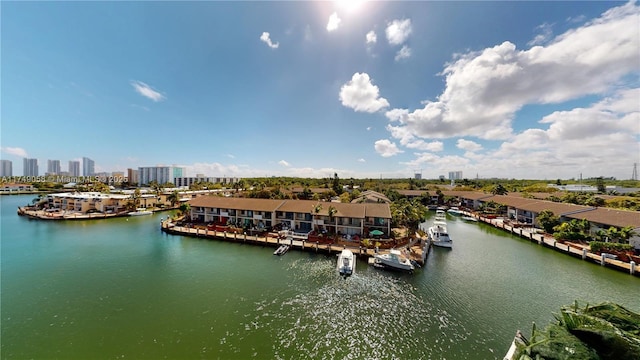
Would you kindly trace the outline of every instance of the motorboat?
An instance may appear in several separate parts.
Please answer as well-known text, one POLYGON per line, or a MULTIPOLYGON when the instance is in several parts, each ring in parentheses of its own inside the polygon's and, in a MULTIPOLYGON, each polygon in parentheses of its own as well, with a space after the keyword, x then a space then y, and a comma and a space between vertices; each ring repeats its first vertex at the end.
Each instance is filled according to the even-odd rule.
POLYGON ((374 255, 374 266, 378 267, 382 267, 388 269, 405 271, 412 272, 415 268, 411 261, 398 250, 392 249, 389 253, 385 254, 378 254, 374 255))
POLYGON ((463 216, 462 219, 469 222, 476 222, 479 221, 475 218, 471 216, 463 216))
POLYGON ((434 221, 433 225, 427 231, 429 239, 431 240, 433 246, 448 248, 452 248, 453 242, 448 233, 447 228, 447 223, 443 221, 434 221))
POLYGON ((273 254, 276 255, 280 256, 285 254, 289 249, 291 247, 288 245, 283 245, 285 244, 281 245, 275 250, 273 254))
POLYGON ((337 266, 337 270, 340 276, 344 277, 345 279, 355 273, 356 265, 356 258, 354 254, 349 250, 345 249, 338 255, 337 266))
POLYGON ((149 215, 153 214, 153 212, 144 208, 137 208, 136 211, 127 213, 130 216, 134 216, 149 215))
POLYGON ((457 207, 451 207, 447 212, 452 215, 456 216, 460 216, 463 215, 463 211, 461 210, 457 207))
POLYGON ((437 211, 436 209, 435 219, 436 221, 440 220, 441 221, 445 221, 446 219, 446 213, 444 210, 440 209, 438 209, 437 211))

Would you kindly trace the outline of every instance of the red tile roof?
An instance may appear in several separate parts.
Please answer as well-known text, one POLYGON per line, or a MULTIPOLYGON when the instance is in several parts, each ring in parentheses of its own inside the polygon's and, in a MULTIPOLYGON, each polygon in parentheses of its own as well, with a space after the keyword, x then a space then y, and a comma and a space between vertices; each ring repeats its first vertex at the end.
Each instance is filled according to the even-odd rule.
POLYGON ((268 211, 272 212, 275 211, 316 214, 314 210, 317 204, 321 204, 322 208, 317 214, 321 216, 328 216, 330 207, 334 207, 337 211, 333 216, 338 217, 362 218, 369 217, 391 218, 390 204, 378 204, 366 203, 358 204, 350 203, 320 202, 312 200, 279 200, 263 199, 241 198, 231 198, 215 196, 202 196, 189 201, 191 207, 208 207, 241 210, 268 211))

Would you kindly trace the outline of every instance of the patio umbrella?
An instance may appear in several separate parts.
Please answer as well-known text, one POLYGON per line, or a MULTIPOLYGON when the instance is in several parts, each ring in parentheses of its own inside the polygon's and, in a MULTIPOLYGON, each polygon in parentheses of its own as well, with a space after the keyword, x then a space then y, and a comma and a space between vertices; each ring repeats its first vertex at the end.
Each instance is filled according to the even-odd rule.
POLYGON ((370 231, 369 235, 372 236, 380 236, 384 234, 382 231, 378 230, 372 230, 374 231, 370 231))

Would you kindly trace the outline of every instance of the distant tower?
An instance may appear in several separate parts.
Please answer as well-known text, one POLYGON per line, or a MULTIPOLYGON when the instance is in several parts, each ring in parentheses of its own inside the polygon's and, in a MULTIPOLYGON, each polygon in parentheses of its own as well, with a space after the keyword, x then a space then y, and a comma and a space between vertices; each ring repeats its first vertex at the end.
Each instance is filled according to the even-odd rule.
POLYGON ((638 179, 637 163, 634 163, 632 177, 631 179, 635 181, 639 180, 638 179))
POLYGON ((422 170, 421 168, 418 172, 418 170, 414 170, 414 179, 419 180, 423 179, 422 178, 422 170))
POLYGON ((37 159, 33 158, 23 158, 23 175, 26 176, 38 176, 38 163, 37 159))
POLYGON ((9 177, 13 176, 12 169, 12 161, 8 160, 0 160, 1 164, 0 172, 0 176, 5 177, 9 177))
POLYGON ((83 176, 93 176, 95 173, 95 163, 92 159, 85 157, 83 157, 83 176))

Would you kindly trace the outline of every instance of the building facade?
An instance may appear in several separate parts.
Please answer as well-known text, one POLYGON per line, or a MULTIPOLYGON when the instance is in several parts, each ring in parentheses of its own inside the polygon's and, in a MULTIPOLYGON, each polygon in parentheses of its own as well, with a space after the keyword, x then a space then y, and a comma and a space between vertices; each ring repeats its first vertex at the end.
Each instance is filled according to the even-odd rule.
POLYGON ((94 176, 95 174, 95 162, 87 157, 83 157, 83 176, 94 176))
POLYGON ((9 160, 0 160, 0 177, 9 177, 13 176, 12 169, 12 162, 9 160))
POLYGON ((147 185, 153 181, 157 182, 158 184, 175 183, 176 176, 181 177, 184 172, 184 168, 169 166, 158 166, 154 167, 138 167, 139 185, 147 185))
POLYGON ((139 171, 135 169, 128 168, 127 171, 127 180, 129 184, 138 184, 139 182, 139 171))
POLYGON ((60 160, 48 160, 47 163, 47 174, 54 175, 60 174, 61 173, 60 160))
POLYGON ((24 176, 38 176, 38 161, 37 159, 29 158, 24 158, 23 161, 23 172, 24 176))
POLYGON ((307 200, 286 200, 233 198, 214 196, 201 196, 190 201, 191 211, 191 219, 199 222, 226 225, 233 225, 245 228, 266 228, 279 227, 299 233, 308 233, 313 230, 343 235, 363 235, 375 230, 382 231, 385 236, 389 236, 391 229, 391 213, 389 204, 383 203, 345 203, 323 202, 307 200))
POLYGON ((463 179, 463 172, 461 171, 451 171, 453 172, 449 172, 449 180, 459 180, 463 179))
POLYGON ((80 176, 80 162, 78 161, 69 161, 68 166, 68 172, 69 176, 77 177, 80 176))
POLYGON ((194 177, 176 177, 174 183, 178 187, 187 187, 193 184, 197 183, 232 184, 239 181, 239 178, 225 177, 211 177, 198 176, 194 177))

